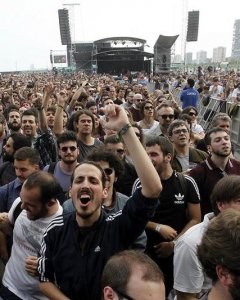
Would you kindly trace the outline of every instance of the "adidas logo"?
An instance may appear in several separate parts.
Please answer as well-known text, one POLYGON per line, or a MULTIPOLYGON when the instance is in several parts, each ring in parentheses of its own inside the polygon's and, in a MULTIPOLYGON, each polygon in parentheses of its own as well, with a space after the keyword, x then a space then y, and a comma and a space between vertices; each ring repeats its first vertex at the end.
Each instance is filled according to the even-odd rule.
POLYGON ((100 252, 101 250, 100 246, 97 246, 94 251, 95 252, 100 252))
POLYGON ((178 195, 175 195, 175 198, 178 200, 173 202, 176 204, 182 204, 185 202, 183 201, 184 195, 181 195, 180 192, 178 195))

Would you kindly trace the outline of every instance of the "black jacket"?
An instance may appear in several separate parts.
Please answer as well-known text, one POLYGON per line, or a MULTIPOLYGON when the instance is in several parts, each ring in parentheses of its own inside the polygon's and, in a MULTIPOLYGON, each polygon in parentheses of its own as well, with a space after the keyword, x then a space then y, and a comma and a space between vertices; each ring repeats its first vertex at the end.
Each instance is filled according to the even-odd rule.
POLYGON ((75 212, 57 217, 49 226, 44 237, 39 264, 40 281, 44 282, 48 281, 55 282, 62 292, 72 300, 97 300, 101 299, 101 292, 100 283, 102 270, 107 260, 114 254, 129 247, 140 233, 143 231, 149 218, 153 215, 157 205, 157 199, 151 199, 145 198, 139 189, 129 200, 123 210, 113 215, 107 216, 103 211, 98 221, 91 228, 82 228, 77 225, 75 212))

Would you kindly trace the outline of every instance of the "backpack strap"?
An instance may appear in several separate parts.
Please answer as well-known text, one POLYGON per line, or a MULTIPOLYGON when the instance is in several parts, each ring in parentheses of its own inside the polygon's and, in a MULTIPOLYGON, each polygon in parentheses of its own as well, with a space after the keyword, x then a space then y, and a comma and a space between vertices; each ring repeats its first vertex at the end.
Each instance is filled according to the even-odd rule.
POLYGON ((184 195, 187 195, 188 189, 187 180, 183 174, 179 172, 176 172, 178 180, 180 184, 182 191, 184 195))
POLYGON ((52 162, 52 164, 51 162, 48 169, 48 173, 54 174, 55 168, 57 163, 56 162, 52 162))
POLYGON ((16 206, 14 211, 13 214, 13 220, 15 224, 16 220, 22 211, 21 204, 23 203, 20 201, 17 206, 16 206))

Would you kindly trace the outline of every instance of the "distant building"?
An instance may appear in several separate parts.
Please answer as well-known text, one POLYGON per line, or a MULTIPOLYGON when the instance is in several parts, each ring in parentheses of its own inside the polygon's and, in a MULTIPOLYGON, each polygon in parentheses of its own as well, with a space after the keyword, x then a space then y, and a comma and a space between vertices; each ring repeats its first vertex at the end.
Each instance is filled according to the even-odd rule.
POLYGON ((233 35, 232 50, 232 54, 231 56, 233 60, 240 60, 240 19, 236 20, 235 21, 233 31, 233 35))
POLYGON ((178 54, 174 56, 173 63, 181 63, 182 61, 181 55, 178 54))
POLYGON ((213 63, 217 63, 224 62, 226 59, 226 48, 224 47, 216 47, 218 48, 214 48, 213 51, 213 56, 212 61, 213 63))
POLYGON ((193 62, 193 53, 192 52, 188 52, 187 54, 186 52, 186 64, 192 64, 193 62))
POLYGON ((202 64, 207 62, 207 52, 202 50, 198 52, 197 52, 196 56, 197 64, 202 64))

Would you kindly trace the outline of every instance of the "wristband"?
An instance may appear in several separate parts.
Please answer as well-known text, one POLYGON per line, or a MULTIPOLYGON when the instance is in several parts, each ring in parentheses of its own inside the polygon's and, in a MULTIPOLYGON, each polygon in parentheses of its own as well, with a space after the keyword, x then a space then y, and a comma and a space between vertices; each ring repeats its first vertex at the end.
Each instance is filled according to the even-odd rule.
POLYGON ((63 106, 58 104, 57 106, 63 109, 64 111, 64 107, 63 106))
POLYGON ((42 111, 44 109, 43 105, 42 107, 38 107, 37 110, 42 111))
POLYGON ((155 228, 155 231, 160 232, 161 226, 161 224, 157 224, 155 228))
POLYGON ((130 127, 131 127, 133 126, 129 123, 125 125, 124 125, 120 131, 118 132, 118 136, 121 137, 127 132, 130 127))

